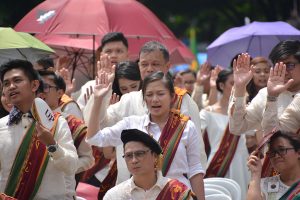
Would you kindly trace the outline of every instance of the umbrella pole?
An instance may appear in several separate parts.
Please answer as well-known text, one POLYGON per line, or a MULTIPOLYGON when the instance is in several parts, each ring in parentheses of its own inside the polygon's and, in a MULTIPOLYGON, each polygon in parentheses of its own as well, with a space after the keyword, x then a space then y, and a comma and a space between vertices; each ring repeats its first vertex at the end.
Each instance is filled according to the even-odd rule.
POLYGON ((74 57, 73 68, 71 78, 71 80, 73 80, 75 72, 77 62, 78 52, 76 52, 74 57))
POLYGON ((93 79, 95 79, 95 73, 96 65, 95 50, 95 35, 93 35, 93 79))

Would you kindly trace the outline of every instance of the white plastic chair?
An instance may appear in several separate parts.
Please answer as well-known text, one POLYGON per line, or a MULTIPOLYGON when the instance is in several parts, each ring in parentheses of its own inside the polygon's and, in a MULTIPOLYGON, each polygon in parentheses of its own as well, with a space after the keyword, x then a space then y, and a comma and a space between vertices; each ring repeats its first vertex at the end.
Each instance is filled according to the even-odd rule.
POLYGON ((221 191, 213 188, 204 188, 205 192, 205 197, 206 195, 221 194, 225 194, 221 191))
POLYGON ((226 178, 222 178, 217 177, 213 178, 208 178, 204 179, 204 184, 209 184, 218 185, 224 187, 230 192, 232 199, 237 200, 241 200, 241 189, 239 185, 234 180, 226 178))
POLYGON ((215 189, 222 192, 223 194, 227 195, 232 198, 231 193, 228 189, 220 185, 205 183, 204 186, 205 188, 214 189, 215 189))
POLYGON ((235 199, 231 199, 228 195, 222 194, 213 194, 211 195, 206 195, 205 198, 207 200, 233 200, 235 199))

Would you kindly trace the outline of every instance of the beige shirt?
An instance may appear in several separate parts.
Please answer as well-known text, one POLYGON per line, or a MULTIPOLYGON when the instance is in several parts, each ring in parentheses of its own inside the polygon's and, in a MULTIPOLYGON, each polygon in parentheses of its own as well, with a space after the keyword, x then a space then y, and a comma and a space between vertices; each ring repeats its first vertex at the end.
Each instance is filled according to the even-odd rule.
MULTIPOLYGON (((100 123, 102 128, 113 125, 124 118, 133 115, 138 115, 140 116, 148 113, 147 109, 146 104, 143 100, 142 91, 138 91, 132 92, 126 94, 122 96, 121 100, 119 102, 109 106, 109 101, 111 96, 111 92, 108 92, 108 95, 106 95, 100 108, 99 107, 100 117, 100 123)), ((196 129, 201 136, 199 141, 200 151, 201 164, 203 168, 206 168, 207 157, 205 153, 203 139, 200 130, 201 130, 199 112, 198 107, 187 93, 183 98, 181 108, 181 113, 191 117, 191 121, 193 121, 195 125, 196 129)), ((93 104, 94 100, 93 95, 89 100, 83 112, 85 121, 88 122, 92 104, 93 104)))
MULTIPOLYGON (((268 115, 263 115, 266 107, 267 103, 267 88, 262 88, 259 92, 246 108, 245 97, 231 97, 229 108, 229 126, 231 133, 239 135, 246 132, 246 131, 255 129, 258 130, 263 130, 262 125, 263 118, 267 121, 271 120, 272 116, 268 115)), ((279 95, 277 102, 277 106, 275 107, 277 110, 278 116, 280 116, 288 105, 289 105, 293 98, 294 93, 286 91, 279 95)), ((268 106, 269 104, 271 102, 268 102, 268 106)))
MULTIPOLYGON (((63 112, 69 114, 69 115, 73 115, 82 120, 83 120, 83 116, 82 112, 76 102, 70 102, 66 104, 63 110, 63 112)), ((61 110, 61 107, 60 108, 61 110)))
POLYGON ((278 103, 277 101, 273 102, 269 102, 267 103, 267 107, 264 113, 264 118, 262 124, 264 128, 264 129, 270 131, 275 125, 278 129, 293 132, 297 132, 300 128, 300 93, 298 93, 294 98, 287 108, 284 111, 278 119, 278 115, 277 110, 276 108, 278 103), (270 117, 265 117, 268 116, 270 117))
POLYGON ((132 177, 126 181, 110 189, 105 195, 103 199, 104 200, 156 200, 157 197, 164 187, 171 179, 162 176, 161 172, 157 172, 157 181, 155 185, 151 188, 150 189, 145 191, 145 190, 135 185, 133 177, 132 177))
MULTIPOLYGON (((70 199, 66 197, 67 192, 65 184, 65 175, 74 176, 76 171, 78 158, 74 144, 67 123, 63 117, 59 117, 54 139, 58 142, 59 147, 55 153, 52 153, 45 171, 42 182, 36 195, 35 199, 45 199, 49 200, 70 199)), ((8 116, 4 117, 0 119, 0 175, 0 192, 4 192, 7 181, 17 152, 24 136, 32 122, 32 118, 29 118, 25 113, 18 125, 7 126, 8 116)))

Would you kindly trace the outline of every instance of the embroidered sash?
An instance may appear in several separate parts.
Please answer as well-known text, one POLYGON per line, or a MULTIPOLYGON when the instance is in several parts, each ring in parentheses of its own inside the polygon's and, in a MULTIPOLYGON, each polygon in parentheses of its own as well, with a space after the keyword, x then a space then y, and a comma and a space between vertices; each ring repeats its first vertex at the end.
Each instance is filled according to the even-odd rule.
POLYGON ((190 118, 180 113, 178 110, 172 109, 170 115, 166 124, 162 131, 161 135, 159 139, 159 142, 163 150, 163 154, 162 171, 163 176, 167 176, 166 175, 170 167, 176 152, 182 136, 184 130, 189 119, 190 118))
POLYGON ((270 159, 266 154, 265 156, 262 167, 261 178, 269 177, 273 176, 278 175, 278 171, 277 173, 274 168, 273 168, 271 164, 270 159))
POLYGON ((93 154, 94 159, 95 157, 95 163, 91 168, 86 171, 82 173, 80 181, 83 182, 87 183, 89 179, 93 176, 99 171, 105 167, 110 161, 110 160, 105 158, 103 152, 102 152, 97 148, 99 147, 92 146, 93 154))
POLYGON ((206 177, 224 177, 226 174, 228 170, 232 160, 235 154, 236 150, 239 140, 240 136, 234 135, 230 133, 229 129, 229 125, 228 124, 226 128, 221 142, 219 148, 215 154, 208 168, 207 169, 205 178, 206 177))
POLYGON ((59 106, 61 109, 61 111, 64 111, 65 107, 68 103, 72 102, 76 103, 76 104, 78 108, 79 109, 80 109, 76 101, 75 102, 72 98, 65 94, 64 93, 60 100, 59 105, 59 106))
POLYGON ((76 147, 77 150, 79 146, 82 141, 85 137, 87 132, 87 127, 82 120, 72 115, 68 115, 66 118, 70 131, 71 132, 75 147, 76 147))
POLYGON ((103 181, 100 186, 98 195, 98 199, 103 199, 104 196, 108 190, 115 186, 115 185, 117 178, 117 161, 114 161, 114 162, 108 174, 103 181))
POLYGON ((300 180, 299 180, 291 186, 288 190, 279 200, 300 200, 300 180))
MULTIPOLYGON (((4 193, 9 196, 13 197, 19 200, 30 200, 34 198, 37 192, 42 181, 43 177, 45 171, 49 160, 49 156, 46 147, 37 137, 35 131, 36 122, 34 121, 29 128, 26 133, 20 146, 10 172, 4 193)), ((54 137, 57 121, 58 123, 59 114, 55 114, 54 127, 50 130, 54 137)))
POLYGON ((172 107, 178 110, 182 109, 181 108, 181 104, 182 104, 183 97, 187 92, 187 90, 185 89, 180 88, 176 87, 174 88, 175 90, 175 95, 176 93, 174 100, 172 104, 173 105, 172 107))
POLYGON ((192 195, 192 193, 190 189, 187 186, 175 179, 173 179, 168 182, 163 189, 159 194, 156 200, 186 200, 191 199, 192 195))

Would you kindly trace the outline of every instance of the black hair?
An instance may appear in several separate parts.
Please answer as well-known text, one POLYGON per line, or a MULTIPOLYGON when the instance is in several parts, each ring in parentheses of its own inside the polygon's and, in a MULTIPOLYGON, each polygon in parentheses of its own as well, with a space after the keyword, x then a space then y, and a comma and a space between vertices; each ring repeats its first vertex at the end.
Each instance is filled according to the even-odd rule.
POLYGON ((292 132, 288 132, 279 130, 275 132, 273 136, 271 136, 269 143, 269 147, 277 138, 281 137, 287 139, 293 147, 294 149, 295 147, 295 151, 298 151, 300 148, 300 135, 297 134, 292 132))
POLYGON ((99 48, 100 51, 102 51, 104 46, 108 43, 112 42, 116 42, 121 41, 124 45, 124 47, 125 45, 127 49, 128 47, 128 42, 126 38, 122 32, 110 32, 103 36, 103 37, 101 41, 101 46, 99 48))
POLYGON ((43 57, 45 58, 42 58, 36 61, 36 63, 43 67, 44 70, 47 70, 48 68, 52 68, 54 67, 54 63, 53 59, 48 57, 43 57))
POLYGON ((55 85, 57 88, 58 89, 62 89, 65 93, 66 89, 66 84, 64 80, 61 76, 56 74, 56 73, 52 71, 48 71, 40 70, 38 71, 41 77, 42 76, 51 76, 55 85))
POLYGON ((146 43, 145 43, 142 47, 139 53, 139 58, 142 53, 148 53, 159 50, 162 54, 165 61, 168 62, 169 62, 170 56, 168 51, 166 47, 159 42, 155 41, 150 41, 146 43))
POLYGON ((286 40, 279 42, 272 50, 269 56, 269 58, 272 62, 274 64, 282 60, 286 59, 291 56, 294 56, 300 63, 300 41, 298 40, 286 40))
POLYGON ((159 71, 157 72, 155 72, 145 77, 144 81, 143 82, 142 88, 143 100, 145 97, 145 93, 148 85, 153 82, 160 80, 162 81, 164 85, 169 91, 171 96, 174 96, 175 92, 175 91, 173 83, 172 77, 169 73, 165 74, 163 72, 159 71))
POLYGON ((141 89, 142 81, 141 79, 139 67, 137 63, 132 61, 125 61, 123 62, 119 62, 116 67, 115 72, 115 78, 112 87, 113 93, 115 93, 120 96, 122 96, 122 94, 120 90, 119 81, 120 77, 121 78, 127 79, 135 81, 140 81, 140 87, 137 89, 139 90, 141 89))
POLYGON ((1 82, 3 82, 4 76, 7 72, 14 69, 18 69, 22 70, 26 77, 31 81, 36 80, 40 80, 39 76, 37 72, 33 67, 32 63, 25 60, 15 59, 5 63, 0 66, 0 74, 1 82))
POLYGON ((230 69, 225 69, 221 71, 218 75, 216 82, 217 90, 221 92, 222 94, 223 92, 223 91, 220 86, 220 83, 224 83, 223 84, 227 81, 229 76, 233 74, 233 71, 230 69))
POLYGON ((180 75, 188 74, 191 73, 196 79, 196 72, 190 69, 185 69, 187 70, 184 70, 180 72, 179 71, 180 75))

